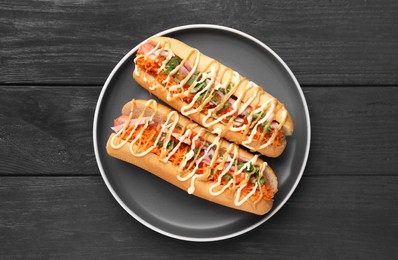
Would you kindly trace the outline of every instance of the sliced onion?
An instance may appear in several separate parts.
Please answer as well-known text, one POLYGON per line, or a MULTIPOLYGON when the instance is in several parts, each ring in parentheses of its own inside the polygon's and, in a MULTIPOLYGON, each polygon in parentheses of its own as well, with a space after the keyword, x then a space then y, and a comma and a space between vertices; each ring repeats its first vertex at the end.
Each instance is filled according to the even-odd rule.
MULTIPOLYGON (((171 135, 177 139, 177 140, 181 141, 182 134, 180 137, 180 134, 172 132, 171 135)), ((183 141, 183 143, 190 145, 191 144, 191 140, 189 138, 185 138, 183 141)), ((163 127, 161 131, 163 133, 167 133, 168 130, 167 129, 163 127)), ((165 138, 164 137, 160 139, 161 141, 165 138)))
MULTIPOLYGON (((110 128, 116 132, 120 131, 120 129, 122 129, 125 123, 128 119, 128 117, 123 116, 122 116, 118 118, 119 120, 120 123, 121 121, 121 124, 116 125, 110 128), (124 122, 120 120, 121 118, 124 117, 126 118, 123 118, 124 122)), ((139 123, 139 125, 145 124, 149 117, 143 117, 139 123)), ((134 125, 137 120, 138 119, 131 119, 130 122, 130 126, 134 125)), ((151 123, 153 123, 152 121, 151 123)))
POLYGON ((143 44, 139 47, 138 53, 139 52, 147 53, 149 52, 155 47, 157 47, 153 44, 148 42, 143 44))
POLYGON ((176 85, 174 85, 169 88, 169 91, 175 91, 179 89, 180 87, 178 84, 176 85))
MULTIPOLYGON (((145 124, 149 118, 150 117, 143 117, 138 124, 139 125, 145 124)), ((130 126, 134 125, 136 123, 137 119, 131 119, 130 122, 130 126)))
POLYGON ((192 150, 190 150, 186 155, 186 160, 187 162, 193 158, 195 154, 196 153, 192 150))
MULTIPOLYGON (((181 137, 183 136, 178 136, 180 135, 176 133, 172 133, 171 135, 181 142, 181 137)), ((190 139, 189 138, 185 138, 184 140, 183 138, 183 143, 190 145, 191 143, 190 139)))
POLYGON ((244 119, 242 118, 237 117, 234 119, 236 122, 236 123, 240 124, 244 123, 244 119))
POLYGON ((120 125, 112 127, 110 128, 116 133, 117 133, 123 128, 123 124, 120 125))
POLYGON ((168 56, 168 51, 162 51, 160 54, 161 56, 166 57, 168 56))
POLYGON ((280 124, 278 122, 274 121, 270 124, 271 128, 275 128, 280 124))
POLYGON ((187 70, 189 69, 185 66, 187 65, 185 65, 181 67, 179 71, 185 76, 187 76, 189 74, 190 70, 187 70))
POLYGON ((246 116, 247 113, 251 113, 252 111, 251 107, 249 105, 240 115, 246 116))
POLYGON ((238 161, 243 162, 248 162, 249 160, 249 159, 244 157, 240 157, 239 156, 238 161))

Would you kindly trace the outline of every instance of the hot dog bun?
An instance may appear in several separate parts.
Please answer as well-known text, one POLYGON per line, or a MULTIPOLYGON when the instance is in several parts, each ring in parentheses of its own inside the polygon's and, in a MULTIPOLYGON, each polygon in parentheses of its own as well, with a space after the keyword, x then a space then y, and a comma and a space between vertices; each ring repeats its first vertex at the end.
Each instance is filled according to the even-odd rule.
MULTIPOLYGON (((164 56, 170 50, 176 56, 180 57, 184 66, 200 72, 210 71, 213 65, 216 71, 215 76, 220 84, 235 84, 233 96, 238 97, 242 94, 241 105, 248 103, 253 111, 258 106, 269 103, 263 110, 264 115, 270 110, 270 114, 267 118, 268 126, 274 122, 279 122, 278 127, 274 127, 284 134, 279 143, 271 142, 266 145, 264 139, 256 139, 248 140, 250 133, 254 130, 250 129, 245 134, 244 131, 231 131, 231 127, 219 122, 212 125, 206 124, 206 114, 201 110, 190 114, 184 113, 189 103, 180 98, 170 98, 169 90, 164 83, 160 82, 158 77, 144 68, 136 64, 133 76, 136 81, 143 87, 175 109, 192 120, 206 127, 211 131, 215 129, 222 129, 223 137, 237 144, 243 145, 252 151, 260 153, 269 157, 278 157, 284 150, 286 146, 286 140, 285 136, 292 135, 294 128, 293 121, 289 113, 283 104, 254 83, 243 77, 217 61, 203 54, 184 43, 172 38, 162 37, 155 37, 147 41, 160 50, 159 53, 154 52, 150 55, 157 59, 161 52, 164 56), (194 65, 198 61, 197 66, 194 65)), ((218 84, 214 84, 209 88, 213 88, 218 84)), ((164 63, 168 60, 166 56, 164 63)), ((241 107, 237 107, 237 112, 241 107)), ((254 112, 251 117, 254 118, 254 112)), ((144 55, 145 58, 149 58, 144 55)))
MULTIPOLYGON (((118 134, 112 133, 108 140, 106 148, 109 155, 118 159, 128 162, 145 170, 186 191, 192 186, 192 178, 183 181, 177 178, 179 167, 174 165, 171 161, 164 162, 160 160, 159 156, 151 152, 143 156, 136 156, 131 153, 130 148, 131 141, 118 148, 111 144, 113 143, 117 145, 124 141, 118 134)), ((265 214, 272 208, 273 200, 271 199, 266 200, 262 199, 256 202, 251 197, 242 204, 238 206, 234 202, 237 195, 237 187, 234 189, 227 188, 224 192, 216 196, 212 195, 209 191, 212 185, 214 185, 215 181, 210 181, 205 178, 198 177, 194 182, 194 195, 221 205, 252 213, 259 215, 265 214)), ((131 118, 136 118, 145 110, 143 117, 155 114, 152 119, 156 124, 163 124, 168 116, 173 111, 168 108, 159 104, 148 106, 148 102, 144 100, 136 100, 126 104, 122 110, 122 114, 131 118)), ((227 150, 230 145, 228 141, 219 138, 215 135, 203 130, 201 127, 182 116, 178 116, 178 125, 188 129, 197 134, 202 130, 202 136, 208 143, 212 143, 219 141, 220 150, 227 150)), ((272 169, 267 165, 262 175, 266 178, 266 183, 273 194, 277 192, 277 179, 272 169)), ((252 159, 254 156, 245 150, 239 149, 238 154, 239 158, 243 158, 252 159)), ((254 164, 258 165, 265 163, 258 158, 254 164)), ((132 149, 138 148, 135 144, 132 149)))

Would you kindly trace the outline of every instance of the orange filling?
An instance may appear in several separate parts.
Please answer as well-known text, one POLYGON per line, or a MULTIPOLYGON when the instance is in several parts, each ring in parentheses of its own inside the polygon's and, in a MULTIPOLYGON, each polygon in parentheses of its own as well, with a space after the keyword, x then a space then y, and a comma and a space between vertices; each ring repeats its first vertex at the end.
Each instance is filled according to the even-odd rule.
MULTIPOLYGON (((169 77, 168 81, 165 86, 162 82, 167 78, 167 74, 162 71, 158 74, 158 69, 161 67, 164 57, 160 56, 155 60, 150 59, 143 56, 140 56, 136 61, 137 66, 141 69, 155 78, 157 82, 163 85, 167 89, 171 86, 178 84, 179 83, 175 81, 175 77, 169 77)), ((281 129, 277 134, 272 145, 276 147, 282 145, 285 139, 285 135, 281 129)), ((262 138, 262 142, 265 143, 270 139, 275 130, 276 129, 270 128, 267 132, 262 138)), ((221 116, 233 110, 232 106, 228 108, 218 111, 217 115, 221 116)), ((192 100, 196 93, 191 93, 191 95, 182 98, 183 102, 190 103, 192 100)), ((207 111, 214 106, 208 102, 202 109, 201 113, 207 114, 207 111)), ((257 141, 261 139, 262 133, 258 130, 252 140, 257 141)), ((220 123, 227 125, 229 120, 224 118, 220 123)), ((183 76, 180 74, 176 76, 177 80, 182 80, 183 76)), ((195 102, 192 108, 199 108, 199 103, 195 102)), ((188 84, 184 84, 184 89, 188 89, 190 87, 188 84)), ((248 121, 246 117, 244 117, 244 123, 248 125, 248 121)), ((181 89, 172 93, 175 94, 181 92, 181 89)), ((140 51, 137 55, 142 54, 140 51)), ((245 133, 242 130, 241 133, 245 133)))
MULTIPOLYGON (((137 142, 134 144, 141 150, 137 152, 146 150, 155 145, 156 138, 161 130, 161 125, 148 125, 137 142)), ((180 165, 185 155, 191 148, 189 144, 181 143, 179 147, 175 153, 169 158, 169 162, 176 166, 180 165)), ((135 126, 129 126, 120 136, 121 139, 126 140, 130 142, 135 139, 144 126, 145 125, 139 125, 129 138, 129 136, 134 127, 135 126)), ((262 193, 262 199, 267 200, 271 199, 275 196, 269 183, 270 182, 265 182, 261 187, 262 193)), ((203 174, 209 172, 209 165, 201 162, 195 174, 203 174)), ((248 182, 244 189, 243 187, 242 194, 243 196, 248 193, 252 191, 254 184, 248 182)), ((208 181, 216 182, 221 171, 221 169, 212 174, 209 174, 208 181)), ((163 145, 157 145, 149 152, 161 156, 163 145)), ((260 190, 258 188, 250 200, 255 200, 259 198, 260 194, 260 190)), ((235 180, 237 185, 244 180, 243 176, 237 175, 235 180)), ((170 142, 173 141, 176 145, 179 141, 175 137, 171 136, 170 142)), ((223 179, 221 183, 222 186, 226 185, 228 181, 223 179)), ((196 134, 193 133, 189 138, 191 141, 196 134)), ((174 132, 180 132, 176 128, 174 132)), ((214 167, 215 169, 217 166, 217 162, 214 167)))

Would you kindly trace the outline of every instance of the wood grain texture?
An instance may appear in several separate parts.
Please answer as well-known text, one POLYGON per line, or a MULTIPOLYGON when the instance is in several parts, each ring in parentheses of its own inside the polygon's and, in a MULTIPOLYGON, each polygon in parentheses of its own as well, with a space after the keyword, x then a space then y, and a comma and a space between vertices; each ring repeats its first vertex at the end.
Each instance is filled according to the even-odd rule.
POLYGON ((277 52, 291 68, 301 84, 323 85, 328 84, 380 84, 398 84, 398 36, 397 32, 398 16, 398 1, 379 1, 353 0, 335 1, 233 1, 232 3, 219 0, 197 1, 175 0, 171 5, 169 1, 140 0, 136 1, 123 0, 119 1, 4 1, 0 2, 0 63, 2 70, 0 77, 0 84, 54 84, 101 85, 116 63, 131 49, 137 44, 154 33, 180 25, 199 23, 207 23, 223 25, 241 30, 261 40, 277 52))
POLYGON ((397 220, 398 216, 398 209, 396 188, 398 184, 398 176, 376 177, 304 177, 297 190, 287 204, 271 219, 256 229, 246 234, 229 240, 212 243, 192 243, 175 240, 156 233, 142 225, 127 214, 111 196, 101 178, 93 177, 0 177, 0 207, 0 255, 2 259, 28 258, 85 259, 104 259, 126 257, 134 258, 167 259, 171 256, 175 259, 212 259, 221 257, 237 259, 264 259, 264 255, 279 259, 379 259, 381 252, 384 259, 393 259, 398 253, 396 242, 398 238, 397 220))
MULTIPOLYGON (((0 157, 2 161, 0 168, 0 175, 26 175, 33 174, 66 175, 98 175, 98 170, 95 161, 92 140, 92 126, 95 106, 101 87, 35 86, 26 87, 0 86, 0 157)), ((305 87, 304 91, 309 107, 312 126, 312 140, 310 156, 305 175, 397 175, 398 163, 398 131, 398 118, 393 115, 398 109, 398 87, 330 87, 326 88, 312 87, 305 87)))
POLYGON ((7 174, 11 173, 18 174, 70 174, 93 174, 98 172, 94 156, 92 137, 92 128, 95 106, 101 88, 61 87, 29 87, 0 87, 0 144, 1 172, 7 174))
POLYGON ((38 1, 26 0, 14 1, 0 0, 0 259, 110 259, 117 258, 140 259, 349 259, 396 259, 398 235, 398 130, 398 1, 385 0, 377 1, 356 0, 328 1, 257 1, 185 0, 166 1, 46 0, 38 1), (211 243, 191 243, 168 238, 145 227, 125 212, 113 198, 99 174, 94 155, 92 139, 92 126, 95 106, 103 83, 118 61, 137 44, 154 33, 177 26, 196 23, 207 23, 228 26, 245 32, 261 40, 279 54, 292 70, 302 85, 309 107, 312 126, 311 152, 304 175, 297 189, 284 207, 271 219, 251 232, 229 240, 211 243))
POLYGON ((312 87, 303 89, 309 108, 311 120, 312 134, 310 156, 307 167, 311 174, 319 175, 398 175, 398 134, 396 130, 398 126, 398 117, 394 116, 398 110, 398 87, 328 87, 323 89, 312 87))

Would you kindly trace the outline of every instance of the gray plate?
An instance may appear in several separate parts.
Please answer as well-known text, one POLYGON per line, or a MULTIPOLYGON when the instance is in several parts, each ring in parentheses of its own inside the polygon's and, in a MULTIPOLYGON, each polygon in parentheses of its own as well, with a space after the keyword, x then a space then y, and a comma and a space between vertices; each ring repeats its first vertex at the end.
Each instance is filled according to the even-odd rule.
POLYGON ((93 132, 95 154, 100 171, 107 186, 115 198, 126 211, 143 224, 152 229, 165 235, 183 240, 198 241, 213 241, 233 237, 251 230, 263 223, 278 211, 292 194, 303 173, 309 152, 310 140, 310 123, 308 110, 304 96, 296 79, 284 62, 268 47, 256 39, 244 33, 230 28, 212 25, 189 25, 171 29, 158 34, 176 38, 200 50, 207 55, 214 58, 260 85, 268 92, 282 101, 290 112, 295 123, 295 134, 288 139, 288 145, 282 156, 276 159, 261 158, 267 161, 276 172, 279 182, 279 190, 275 198, 273 210, 264 216, 258 216, 221 206, 196 197, 189 195, 184 191, 139 168, 108 156, 105 148, 107 140, 111 132, 110 128, 114 119, 120 115, 122 106, 133 98, 138 99, 148 99, 153 98, 131 78, 134 67, 133 59, 138 46, 128 53, 114 69, 106 81, 99 98, 95 112, 93 132))

